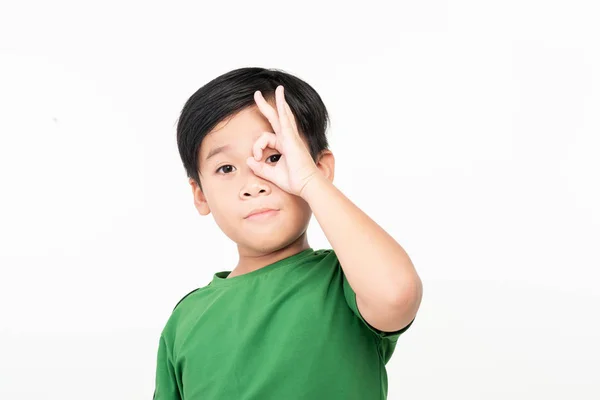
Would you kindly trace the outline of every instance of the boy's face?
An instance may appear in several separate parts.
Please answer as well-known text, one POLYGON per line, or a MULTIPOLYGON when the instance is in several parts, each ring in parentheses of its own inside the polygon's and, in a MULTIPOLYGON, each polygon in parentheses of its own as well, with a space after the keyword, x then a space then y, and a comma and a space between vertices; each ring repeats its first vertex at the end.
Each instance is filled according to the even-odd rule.
MULTIPOLYGON (((311 215, 311 208, 302 198, 286 192, 273 183, 255 175, 246 163, 246 159, 252 156, 252 146, 263 132, 273 132, 272 126, 255 105, 238 113, 228 120, 222 121, 201 143, 199 155, 201 190, 193 179, 189 179, 193 190, 195 205, 201 215, 212 213, 215 221, 222 231, 241 248, 250 253, 264 253, 277 250, 295 241, 306 231, 311 215), (257 218, 246 218, 251 211, 258 208, 271 208, 278 211, 269 216, 257 218), (226 146, 222 151, 208 157, 215 149, 226 146)), ((274 165, 279 158, 277 150, 267 147, 263 153, 263 161, 274 165)))

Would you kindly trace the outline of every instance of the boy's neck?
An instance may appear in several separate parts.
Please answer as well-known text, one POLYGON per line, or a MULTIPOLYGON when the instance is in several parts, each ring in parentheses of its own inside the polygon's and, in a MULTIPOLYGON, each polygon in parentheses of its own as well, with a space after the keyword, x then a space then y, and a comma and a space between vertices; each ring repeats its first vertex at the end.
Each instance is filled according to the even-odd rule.
POLYGON ((306 232, 304 232, 296 241, 285 247, 276 251, 268 253, 258 253, 249 251, 238 246, 239 258, 236 268, 226 277, 229 278, 255 271, 263 267, 274 263, 278 261, 296 254, 310 247, 307 238, 306 232))

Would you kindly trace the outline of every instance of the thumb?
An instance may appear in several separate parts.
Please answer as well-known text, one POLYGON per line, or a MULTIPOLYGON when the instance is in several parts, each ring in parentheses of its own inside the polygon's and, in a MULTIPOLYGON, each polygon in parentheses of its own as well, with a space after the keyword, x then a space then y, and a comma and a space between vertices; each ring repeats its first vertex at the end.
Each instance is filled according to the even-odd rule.
POLYGON ((266 164, 267 163, 256 161, 254 157, 248 157, 246 161, 248 165, 253 171, 256 175, 262 178, 273 182, 274 174, 274 170, 273 172, 274 167, 266 164))

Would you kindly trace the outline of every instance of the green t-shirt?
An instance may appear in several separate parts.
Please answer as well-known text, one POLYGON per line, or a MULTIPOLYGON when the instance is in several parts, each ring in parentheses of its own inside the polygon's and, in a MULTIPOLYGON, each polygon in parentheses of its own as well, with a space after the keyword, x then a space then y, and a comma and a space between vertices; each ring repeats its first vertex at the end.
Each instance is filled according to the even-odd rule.
POLYGON ((378 400, 387 398, 387 376, 385 366, 394 351, 398 337, 411 326, 412 322, 400 331, 385 333, 371 327, 361 316, 357 308, 355 294, 344 275, 335 252, 331 249, 315 250, 310 248, 252 272, 226 279, 230 271, 217 272, 209 284, 193 291, 179 301, 165 325, 159 340, 154 400, 252 400, 337 399, 378 400))

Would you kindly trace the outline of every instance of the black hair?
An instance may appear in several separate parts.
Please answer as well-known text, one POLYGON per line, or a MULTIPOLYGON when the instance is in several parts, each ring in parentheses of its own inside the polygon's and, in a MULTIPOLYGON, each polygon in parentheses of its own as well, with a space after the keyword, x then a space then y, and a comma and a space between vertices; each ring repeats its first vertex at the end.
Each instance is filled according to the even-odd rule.
POLYGON ((187 100, 181 112, 177 125, 177 142, 179 153, 188 177, 194 179, 200 187, 199 164, 199 152, 202 141, 212 129, 222 121, 249 107, 256 105, 253 94, 259 89, 267 100, 274 99, 276 86, 283 85, 285 90, 285 97, 294 115, 300 133, 307 141, 310 153, 315 162, 322 151, 329 148, 326 133, 329 122, 328 112, 320 96, 309 84, 297 77, 278 69, 268 69, 256 67, 246 67, 233 70, 217 77, 200 88, 187 100))

